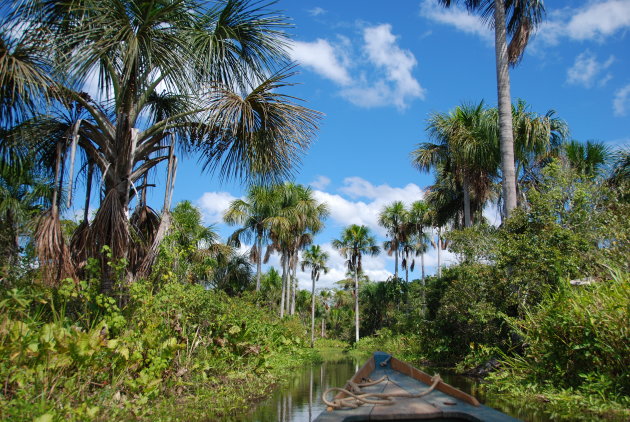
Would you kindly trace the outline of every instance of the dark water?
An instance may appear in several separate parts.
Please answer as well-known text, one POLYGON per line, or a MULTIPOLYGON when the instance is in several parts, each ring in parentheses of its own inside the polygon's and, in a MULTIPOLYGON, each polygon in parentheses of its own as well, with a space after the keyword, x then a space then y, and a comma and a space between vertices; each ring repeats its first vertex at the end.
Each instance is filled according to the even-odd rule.
MULTIPOLYGON (((340 353, 324 356, 325 361, 311 365, 295 371, 294 375, 282 390, 276 390, 270 397, 259 404, 253 411, 248 414, 236 416, 234 420, 252 422, 267 422, 271 421, 286 422, 309 422, 315 419, 326 408, 321 398, 322 394, 328 387, 342 387, 363 364, 368 357, 357 359, 340 353)), ((479 382, 466 377, 441 374, 442 380, 476 397, 483 403, 510 415, 531 422, 547 422, 553 420, 533 403, 510 402, 494 397, 486 396, 480 387, 479 382)), ((433 374, 433 370, 424 368, 428 373, 433 374)))

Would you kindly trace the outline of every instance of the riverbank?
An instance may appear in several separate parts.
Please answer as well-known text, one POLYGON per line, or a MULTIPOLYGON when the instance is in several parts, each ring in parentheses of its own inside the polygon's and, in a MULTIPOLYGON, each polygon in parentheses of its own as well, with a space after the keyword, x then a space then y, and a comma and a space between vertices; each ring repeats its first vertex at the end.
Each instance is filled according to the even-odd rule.
POLYGON ((34 285, 3 291, 0 300, 0 378, 3 387, 0 392, 0 419, 16 421, 151 420, 211 420, 248 409, 284 379, 291 369, 317 358, 317 354, 309 348, 303 325, 296 319, 280 319, 248 299, 230 297, 219 291, 207 290, 198 285, 168 283, 156 289, 145 283, 132 284, 126 307, 120 310, 115 299, 97 293, 95 280, 77 283, 68 281, 55 290, 34 285))

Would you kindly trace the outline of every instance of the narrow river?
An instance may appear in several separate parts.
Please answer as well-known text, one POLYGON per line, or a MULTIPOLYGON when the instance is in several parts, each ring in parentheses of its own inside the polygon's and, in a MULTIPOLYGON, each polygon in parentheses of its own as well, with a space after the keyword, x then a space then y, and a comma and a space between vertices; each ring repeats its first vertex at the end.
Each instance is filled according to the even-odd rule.
MULTIPOLYGON (((326 409, 321 397, 326 388, 343 386, 363 364, 367 358, 357 359, 340 353, 334 355, 326 356, 324 362, 311 365, 295 371, 294 375, 285 387, 277 390, 267 399, 258 404, 254 410, 247 414, 235 416, 234 421, 260 422, 276 421, 281 422, 310 422, 326 409)), ((464 391, 474 395, 483 403, 518 418, 531 422, 544 422, 553 421, 550 417, 535 406, 526 406, 522 403, 511 403, 492 397, 487 397, 483 394, 478 381, 463 376, 441 375, 444 381, 464 391)), ((426 371, 432 373, 430 369, 426 371)))

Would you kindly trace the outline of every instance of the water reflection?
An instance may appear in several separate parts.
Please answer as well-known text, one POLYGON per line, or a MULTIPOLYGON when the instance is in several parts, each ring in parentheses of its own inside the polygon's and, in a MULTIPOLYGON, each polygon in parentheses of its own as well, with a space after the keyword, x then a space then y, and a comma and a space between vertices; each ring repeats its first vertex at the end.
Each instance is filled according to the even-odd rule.
POLYGON ((311 422, 326 408, 321 399, 321 395, 327 388, 341 386, 349 379, 364 362, 339 353, 335 355, 326 356, 324 362, 315 364, 301 370, 297 370, 286 386, 282 391, 277 390, 266 400, 260 403, 252 413, 245 415, 240 415, 234 420, 253 422, 266 422, 270 421, 287 422, 311 422))

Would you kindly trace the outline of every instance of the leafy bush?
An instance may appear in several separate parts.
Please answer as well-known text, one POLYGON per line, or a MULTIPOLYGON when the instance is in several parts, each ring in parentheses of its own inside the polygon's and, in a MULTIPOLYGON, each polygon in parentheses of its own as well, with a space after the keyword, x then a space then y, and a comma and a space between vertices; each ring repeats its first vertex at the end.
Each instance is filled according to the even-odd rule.
POLYGON ((565 286, 556 293, 548 295, 540 305, 522 319, 510 319, 511 324, 522 337, 526 346, 523 358, 508 360, 513 369, 540 383, 551 383, 561 388, 578 388, 589 394, 612 396, 630 395, 630 351, 627 344, 630 332, 630 285, 627 273, 619 272, 613 280, 599 283, 589 286, 565 286))
POLYGON ((270 384, 269 371, 298 361, 309 356, 304 329, 298 321, 279 322, 272 314, 242 299, 228 297, 224 292, 206 289, 197 285, 167 283, 155 293, 148 282, 131 285, 129 305, 121 312, 114 299, 100 295, 85 282, 77 283, 67 280, 57 291, 37 287, 4 291, 0 299, 0 380, 4 387, 0 394, 0 419, 29 420, 39 416, 52 419, 84 420, 106 415, 110 417, 149 416, 154 408, 145 404, 174 397, 207 395, 207 407, 217 414, 232 408, 243 390, 243 383, 262 394, 262 384, 270 384), (209 395, 208 390, 221 390, 223 395, 209 395))

